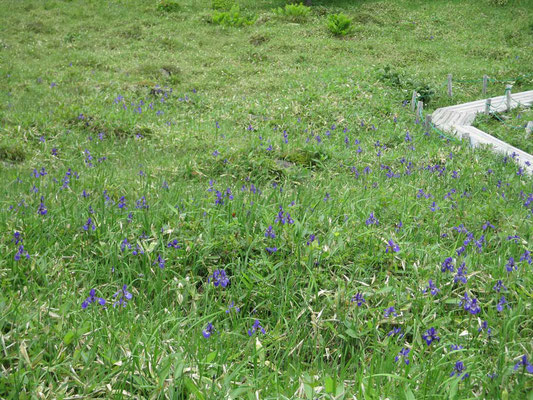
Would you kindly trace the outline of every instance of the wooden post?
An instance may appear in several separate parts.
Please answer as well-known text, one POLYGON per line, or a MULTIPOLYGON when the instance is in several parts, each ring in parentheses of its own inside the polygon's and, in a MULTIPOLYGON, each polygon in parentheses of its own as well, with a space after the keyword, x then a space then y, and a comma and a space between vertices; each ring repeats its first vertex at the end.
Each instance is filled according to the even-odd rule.
POLYGON ((483 95, 486 95, 487 91, 488 77, 489 76, 485 75, 483 77, 483 89, 482 91, 483 95))
POLYGON ((432 118, 431 114, 427 114, 425 120, 425 127, 428 131, 431 127, 431 122, 432 118))
POLYGON ((526 126, 526 139, 532 132, 533 134, 533 121, 529 121, 526 126))
POLYGON ((507 109, 505 110, 509 111, 511 108, 511 93, 512 85, 506 85, 506 90, 505 88, 506 96, 506 105, 507 109))
POLYGON ((490 114, 491 100, 489 97, 487 100, 486 98, 485 109, 485 114, 488 115, 490 114))
POLYGON ((413 113, 415 111, 417 95, 416 91, 413 91, 411 102, 411 109, 413 113))
POLYGON ((448 94, 451 98, 452 96, 452 74, 448 74, 447 80, 447 84, 448 94))
POLYGON ((422 117, 423 111, 423 101, 418 101, 417 108, 417 119, 420 119, 422 117))

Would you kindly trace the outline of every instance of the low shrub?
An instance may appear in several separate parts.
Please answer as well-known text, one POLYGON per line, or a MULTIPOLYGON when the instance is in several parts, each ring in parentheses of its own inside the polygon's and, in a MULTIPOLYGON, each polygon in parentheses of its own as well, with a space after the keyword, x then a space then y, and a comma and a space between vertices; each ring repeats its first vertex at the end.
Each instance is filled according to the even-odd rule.
POLYGON ((159 0, 158 4, 157 5, 157 10, 165 12, 174 12, 178 11, 180 7, 179 3, 175 0, 159 0))
POLYGON ((241 14, 239 6, 234 5, 229 11, 214 12, 213 17, 213 23, 220 25, 227 26, 236 27, 240 27, 248 25, 252 25, 255 21, 255 19, 246 17, 241 14))
POLYGON ((280 7, 276 9, 274 9, 274 13, 279 16, 284 17, 292 21, 297 22, 301 22, 306 20, 310 13, 310 8, 306 6, 301 3, 297 4, 288 4, 283 8, 280 7))
POLYGON ((327 26, 329 30, 333 35, 338 36, 345 36, 351 34, 353 31, 352 20, 346 15, 342 13, 333 14, 328 17, 328 21, 327 26))
POLYGON ((235 1, 236 0, 212 0, 212 8, 215 10, 224 11, 228 11, 232 9, 232 7, 236 6, 237 5, 235 1))

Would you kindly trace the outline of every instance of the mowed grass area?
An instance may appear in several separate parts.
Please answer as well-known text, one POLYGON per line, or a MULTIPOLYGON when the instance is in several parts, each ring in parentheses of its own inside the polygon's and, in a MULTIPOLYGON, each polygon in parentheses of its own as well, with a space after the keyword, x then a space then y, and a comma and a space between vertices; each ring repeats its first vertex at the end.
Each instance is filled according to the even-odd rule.
POLYGON ((409 109, 412 89, 426 89, 429 109, 482 98, 479 80, 485 74, 503 82, 489 85, 489 96, 501 95, 509 82, 514 92, 533 89, 533 26, 531 1, 511 1, 504 7, 485 1, 316 1, 306 21, 297 24, 271 11, 284 1, 240 1, 241 13, 257 16, 255 24, 240 29, 213 25, 211 1, 182 0, 176 12, 162 12, 154 1, 5 1, 0 14, 0 329, 0 398, 293 399, 403 399, 532 398, 532 300, 533 182, 511 159, 423 129, 409 109), (339 40, 326 29, 328 14, 343 12, 353 19, 354 34, 339 40), (453 98, 447 98, 444 84, 449 72, 456 81, 453 98))

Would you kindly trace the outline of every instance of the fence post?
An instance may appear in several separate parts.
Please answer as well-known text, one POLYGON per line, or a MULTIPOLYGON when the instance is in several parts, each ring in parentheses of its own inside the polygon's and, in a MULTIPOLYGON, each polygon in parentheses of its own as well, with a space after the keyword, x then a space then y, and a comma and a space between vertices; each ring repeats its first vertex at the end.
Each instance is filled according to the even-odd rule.
POLYGON ((485 109, 485 114, 488 115, 490 114, 491 100, 489 97, 487 100, 486 98, 485 109))
POLYGON ((487 91, 488 77, 489 76, 485 75, 483 77, 483 92, 482 90, 483 95, 486 95, 487 91))
POLYGON ((417 106, 417 111, 416 113, 417 117, 417 121, 420 121, 421 116, 422 118, 423 110, 423 101, 418 101, 417 106))
POLYGON ((411 111, 414 112, 415 110, 416 104, 417 94, 415 90, 413 90, 413 92, 411 102, 411 111))
POLYGON ((508 112, 511 108, 511 93, 512 85, 506 85, 506 90, 505 88, 506 96, 506 104, 507 110, 508 112))
POLYGON ((526 139, 532 132, 533 134, 533 121, 529 121, 526 126, 526 139))
POLYGON ((448 94, 451 98, 452 96, 452 74, 448 74, 447 80, 447 84, 448 94))
POLYGON ((431 125, 432 116, 431 114, 427 114, 425 120, 425 127, 428 131, 430 129, 431 125))

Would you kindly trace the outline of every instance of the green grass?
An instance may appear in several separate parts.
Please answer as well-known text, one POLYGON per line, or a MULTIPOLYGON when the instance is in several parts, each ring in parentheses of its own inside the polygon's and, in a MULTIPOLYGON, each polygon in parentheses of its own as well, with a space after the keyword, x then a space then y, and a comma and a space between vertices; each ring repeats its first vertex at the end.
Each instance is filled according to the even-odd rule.
POLYGON ((508 113, 497 113, 489 116, 483 115, 476 116, 475 126, 484 131, 514 146, 533 155, 533 140, 531 135, 527 136, 525 128, 527 122, 533 120, 533 110, 520 108, 512 110, 508 113))
MULTIPOLYGON (((433 88, 429 109, 482 98, 480 79, 485 73, 498 81, 513 77, 513 92, 533 89, 531 2, 515 0, 500 8, 487 1, 316 1, 306 21, 291 23, 271 11, 285 5, 285 1, 239 1, 240 13, 256 23, 238 28, 212 24, 212 1, 180 1, 167 12, 157 1, 9 1, 2 4, 9 12, 0 14, 0 209, 0 398, 168 398, 172 399, 387 398, 402 399, 531 398, 531 373, 514 367, 522 355, 532 356, 531 265, 520 257, 532 250, 532 180, 510 159, 424 130, 404 103, 415 88, 433 88), (328 15, 342 12, 353 20, 354 32, 344 38, 333 37, 327 27, 328 15), (455 273, 440 271, 447 257, 468 268, 467 283, 454 282, 455 273), (465 292, 480 300, 481 312, 474 316, 458 305, 465 292), (215 287, 209 277, 223 268, 231 283, 225 288, 215 287), (112 306, 123 284, 132 295, 125 308, 112 306), (81 308, 92 289, 108 303, 81 308), (449 376, 458 360, 463 362, 470 377, 463 379, 449 376), (433 326, 441 339, 428 346, 421 336, 433 326), (448 98, 444 87, 447 73, 454 74, 454 98, 448 98), (295 220, 293 224, 275 222, 281 206, 295 220), (402 348, 410 348, 409 365, 394 359, 402 348), (441 291, 435 296, 422 292, 431 278, 441 291), (266 331, 247 335, 257 318, 266 331), (351 299, 360 291, 367 301, 360 308, 351 299), (207 340, 201 333, 210 322, 216 331, 207 340), (492 290, 498 279, 508 288, 500 294, 492 290), (511 308, 495 309, 503 294, 511 308), (384 310, 393 305, 399 315, 384 317, 384 310), (477 330, 485 320, 493 334, 477 330), (404 337, 386 335, 401 326, 404 337), (379 225, 364 223, 373 212, 379 225), (391 239, 401 251, 387 251, 391 239), (512 256, 517 269, 505 270, 512 256), (264 237, 270 225, 277 237, 264 237), (13 233, 20 232, 23 242, 17 244, 13 233), (180 248, 167 247, 176 238, 180 248), (224 204, 216 204, 218 190, 224 204)), ((506 82, 490 83, 488 96, 502 95, 506 82)))

